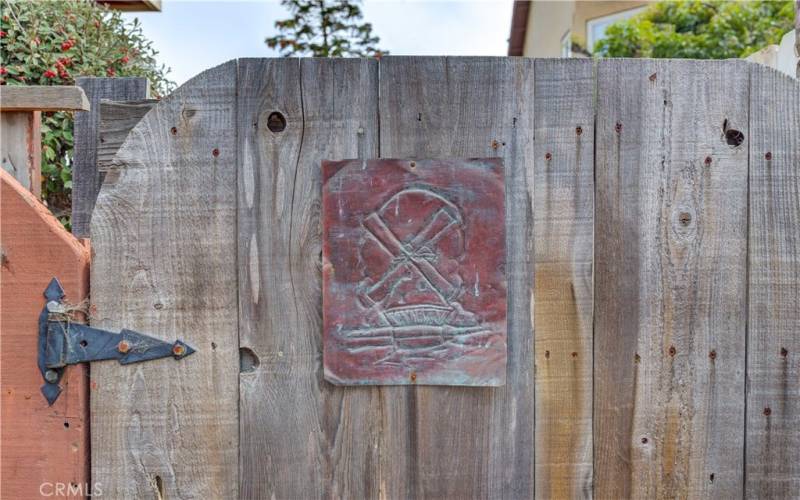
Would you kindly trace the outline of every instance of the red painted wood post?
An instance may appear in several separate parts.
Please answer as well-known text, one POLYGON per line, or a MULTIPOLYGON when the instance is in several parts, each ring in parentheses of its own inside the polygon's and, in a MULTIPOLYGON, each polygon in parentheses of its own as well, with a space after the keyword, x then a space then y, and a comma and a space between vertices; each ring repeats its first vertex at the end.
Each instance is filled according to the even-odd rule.
POLYGON ((88 370, 85 366, 69 366, 62 381, 63 392, 50 408, 40 390, 43 381, 37 365, 38 319, 44 304, 43 291, 54 276, 60 280, 69 303, 77 303, 87 297, 90 254, 87 241, 78 240, 68 232, 37 198, 5 171, 0 171, 0 245, 2 249, 2 294, 0 302, 0 353, 2 397, 2 498, 38 498, 44 496, 79 498, 92 491, 89 483, 88 370))

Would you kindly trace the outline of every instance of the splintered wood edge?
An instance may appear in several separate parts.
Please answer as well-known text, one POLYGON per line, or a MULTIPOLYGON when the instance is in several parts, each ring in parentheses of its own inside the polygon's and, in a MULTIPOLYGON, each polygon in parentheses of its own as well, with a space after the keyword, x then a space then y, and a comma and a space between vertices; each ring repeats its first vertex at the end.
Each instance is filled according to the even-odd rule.
POLYGON ((83 90, 76 86, 14 86, 2 85, 0 89, 0 111, 60 111, 64 110, 79 111, 90 111, 90 104, 83 90))

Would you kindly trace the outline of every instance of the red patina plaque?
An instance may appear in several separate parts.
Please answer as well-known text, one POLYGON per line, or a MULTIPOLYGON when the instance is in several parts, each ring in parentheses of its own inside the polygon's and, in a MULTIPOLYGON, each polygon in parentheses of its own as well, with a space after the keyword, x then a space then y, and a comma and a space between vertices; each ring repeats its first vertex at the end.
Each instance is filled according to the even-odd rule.
POLYGON ((323 306, 325 379, 337 384, 419 384, 493 386, 505 384, 506 362, 506 313, 504 177, 502 159, 472 159, 468 160, 352 160, 323 162, 323 306))

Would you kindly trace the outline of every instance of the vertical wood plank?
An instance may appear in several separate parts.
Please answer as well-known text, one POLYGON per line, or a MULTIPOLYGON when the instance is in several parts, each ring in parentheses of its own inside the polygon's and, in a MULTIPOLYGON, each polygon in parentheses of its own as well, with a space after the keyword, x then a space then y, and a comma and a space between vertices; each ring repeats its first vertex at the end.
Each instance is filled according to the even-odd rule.
POLYGON ((238 346, 236 268, 236 95, 237 65, 234 60, 200 74, 160 102, 134 128, 118 152, 114 170, 107 173, 92 219, 93 259, 91 277, 95 326, 111 329, 128 328, 171 341, 179 337, 198 351, 184 360, 163 359, 125 366, 110 361, 91 364, 92 476, 109 498, 232 498, 237 496, 238 420, 238 346))
POLYGON ((376 388, 337 387, 323 380, 321 314, 321 223, 320 216, 322 159, 373 158, 378 154, 377 62, 373 60, 309 59, 244 59, 240 61, 240 82, 238 87, 240 172, 238 189, 240 338, 243 351, 240 381, 240 497, 245 498, 377 498, 381 494, 378 473, 378 433, 381 420, 376 388), (273 112, 281 113, 287 123, 283 132, 269 129, 273 112))
POLYGON ((3 348, 0 352, 2 408, 2 443, 0 461, 3 497, 24 499, 55 496, 58 484, 74 498, 93 491, 89 478, 88 369, 82 365, 68 367, 60 383, 63 390, 52 407, 39 390, 43 383, 37 360, 39 316, 45 304, 43 292, 53 277, 59 279, 66 293, 65 301, 76 305, 86 298, 89 282, 88 278, 89 250, 70 234, 36 197, 7 173, 0 171, 0 277, 2 294, 0 301, 0 342, 3 348))
POLYGON ((599 62, 596 148, 595 317, 595 493, 598 498, 736 498, 742 495, 747 228, 748 68, 742 61, 607 60, 599 62))
POLYGON ((97 169, 98 128, 100 119, 100 100, 105 99, 122 101, 144 99, 149 96, 149 81, 145 78, 106 78, 78 77, 75 84, 84 90, 91 106, 89 111, 76 113, 74 124, 74 154, 72 170, 73 179, 72 198, 72 233, 79 237, 89 237, 91 216, 102 182, 102 176, 97 169))
POLYGON ((536 498, 590 498, 592 494, 592 384, 593 284, 594 122, 594 65, 592 60, 569 59, 536 60, 535 67, 535 160, 534 233, 535 237, 536 425, 536 498))
POLYGON ((503 157, 506 171, 508 314, 508 366, 506 386, 495 388, 431 387, 382 387, 381 492, 386 498, 528 498, 533 496, 533 370, 532 292, 533 286, 532 235, 533 60, 499 58, 385 57, 380 62, 380 155, 385 158, 503 157))
POLYGON ((37 198, 41 197, 41 111, 3 111, 0 115, 0 161, 2 165, 2 169, 8 172, 37 198))
POLYGON ((749 277, 747 433, 746 486, 747 498, 794 498, 800 490, 800 339, 800 201, 800 83, 769 68, 753 64, 751 71, 750 111, 750 186, 749 277))

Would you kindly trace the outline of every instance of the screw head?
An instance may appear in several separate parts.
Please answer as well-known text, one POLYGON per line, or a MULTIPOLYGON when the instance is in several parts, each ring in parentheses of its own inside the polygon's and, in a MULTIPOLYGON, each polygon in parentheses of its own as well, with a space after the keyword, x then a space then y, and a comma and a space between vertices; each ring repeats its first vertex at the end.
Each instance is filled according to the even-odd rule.
POLYGON ((121 340, 118 344, 117 348, 120 353, 127 353, 130 349, 130 344, 125 340, 121 340))
POLYGON ((58 373, 54 370, 51 369, 46 371, 44 376, 45 380, 49 383, 56 383, 58 380, 58 373))
POLYGON ((179 344, 177 344, 172 347, 172 351, 175 356, 182 356, 185 352, 186 350, 184 346, 179 344))

